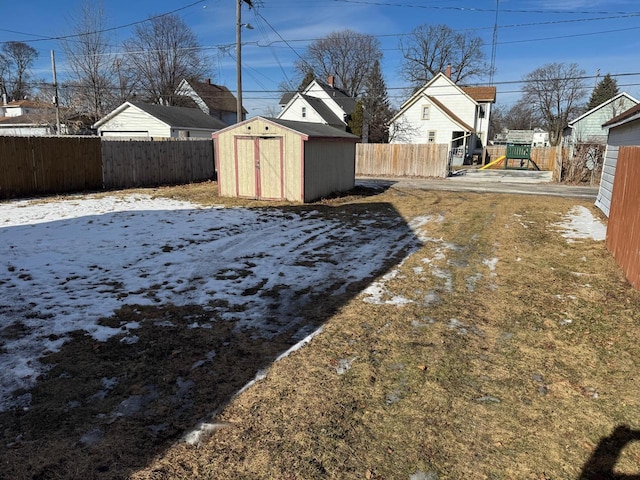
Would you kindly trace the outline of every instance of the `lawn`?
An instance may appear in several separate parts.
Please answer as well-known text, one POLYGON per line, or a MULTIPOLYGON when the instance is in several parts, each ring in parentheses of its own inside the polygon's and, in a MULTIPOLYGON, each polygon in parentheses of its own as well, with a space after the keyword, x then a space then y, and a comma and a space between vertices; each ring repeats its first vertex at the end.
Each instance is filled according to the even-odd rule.
POLYGON ((629 286, 604 246, 600 216, 590 203, 562 198, 391 189, 376 191, 361 189, 352 195, 303 206, 220 199, 210 184, 0 204, 0 259, 1 410, 0 478, 129 478, 139 479, 200 478, 553 479, 598 477, 586 471, 607 474, 612 461, 620 474, 640 474, 640 445, 633 443, 640 427, 640 396, 637 388, 640 295, 629 286))

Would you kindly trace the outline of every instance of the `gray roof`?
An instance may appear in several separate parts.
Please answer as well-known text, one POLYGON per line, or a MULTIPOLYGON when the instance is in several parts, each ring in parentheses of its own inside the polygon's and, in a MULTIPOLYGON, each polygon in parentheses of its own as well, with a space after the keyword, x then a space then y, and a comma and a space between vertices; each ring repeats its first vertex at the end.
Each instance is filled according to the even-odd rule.
POLYGON ((344 119, 340 119, 326 104, 323 100, 313 97, 306 95, 301 94, 301 96, 318 114, 322 119, 330 125, 342 125, 342 126, 346 123, 344 119))
POLYGON ((220 120, 204 113, 200 109, 194 108, 168 106, 136 102, 129 102, 131 104, 172 127, 195 128, 217 130, 225 128, 227 125, 220 120))
POLYGON ((344 138, 359 141, 359 137, 343 130, 332 126, 318 123, 307 122, 270 118, 266 118, 264 119, 300 133, 307 135, 310 137, 335 138, 344 138))
POLYGON ((317 80, 316 81, 323 89, 342 109, 345 113, 350 114, 355 110, 356 100, 348 95, 347 93, 340 89, 329 85, 321 81, 317 80))

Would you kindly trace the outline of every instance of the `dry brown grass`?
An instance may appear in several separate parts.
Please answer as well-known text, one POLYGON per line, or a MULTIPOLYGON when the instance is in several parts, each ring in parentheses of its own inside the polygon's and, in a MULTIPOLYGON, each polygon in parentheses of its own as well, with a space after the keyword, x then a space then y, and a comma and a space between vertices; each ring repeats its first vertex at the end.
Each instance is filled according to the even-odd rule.
MULTIPOLYGON (((44 440, 28 431, 34 443, 0 451, 4 467, 10 464, 19 475, 1 478, 27 478, 36 463, 42 478, 83 478, 184 479, 203 478, 240 479, 407 479, 422 472, 425 479, 575 479, 603 439, 621 424, 640 429, 640 390, 638 386, 640 295, 629 286, 602 243, 589 240, 568 243, 553 226, 575 205, 589 203, 559 198, 391 189, 376 196, 362 190, 351 197, 320 202, 340 210, 354 203, 389 203, 407 220, 428 215, 423 246, 398 266, 398 275, 385 281, 388 291, 412 301, 403 305, 366 303, 361 294, 344 303, 318 302, 314 309, 339 308, 324 324, 324 331, 305 347, 269 367, 267 376, 226 404, 232 392, 249 380, 242 372, 254 372, 251 338, 234 338, 233 364, 212 365, 219 383, 200 379, 197 407, 203 418, 223 407, 214 420, 228 424, 196 447, 175 440, 189 426, 176 420, 159 434, 149 437, 148 425, 163 418, 137 419, 122 436, 137 438, 140 450, 154 455, 136 457, 135 444, 118 453, 119 446, 111 443, 79 448, 64 442, 75 421, 90 424, 91 411, 83 418, 70 418, 56 411, 59 428, 43 427, 44 440), (148 449, 142 444, 155 441, 158 448, 148 449)), ((73 343, 75 357, 86 360, 76 368, 107 368, 109 361, 125 363, 134 380, 115 402, 137 391, 144 395, 146 385, 187 374, 196 352, 209 347, 184 332, 168 340, 149 331, 146 343, 151 358, 119 358, 118 350, 98 349, 86 337, 73 343)), ((213 204, 264 206, 259 202, 219 199, 208 184, 185 187, 147 190, 153 194, 213 204)), ((47 423, 47 411, 38 418, 20 414, 0 417, 5 433, 2 447, 21 429, 38 429, 36 420, 47 423)), ((640 445, 631 443, 619 453, 618 472, 640 474, 640 445)), ((170 316, 178 322, 185 311, 159 308, 144 315, 170 316)), ((223 324, 207 342, 230 337, 223 324)), ((110 373, 96 370, 86 376, 87 383, 110 373)), ((115 323, 129 321, 133 312, 120 312, 115 323)), ((51 359, 56 368, 66 369, 62 355, 51 359)), ((67 398, 79 386, 68 385, 67 398)), ((274 354, 284 347, 274 341, 274 354)), ((159 392, 163 399, 176 392, 159 392)))

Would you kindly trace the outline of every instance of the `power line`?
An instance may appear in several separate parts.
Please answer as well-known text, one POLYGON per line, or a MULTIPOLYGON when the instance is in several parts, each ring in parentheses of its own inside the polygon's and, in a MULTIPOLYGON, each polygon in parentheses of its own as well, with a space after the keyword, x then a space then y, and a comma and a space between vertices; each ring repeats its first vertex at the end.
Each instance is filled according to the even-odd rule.
MULTIPOLYGON (((0 29, 2 31, 23 35, 41 37, 26 42, 33 42, 57 40, 62 40, 109 32, 133 26, 144 23, 188 9, 198 4, 203 3, 208 0, 198 0, 192 3, 168 12, 148 17, 147 19, 141 20, 118 26, 94 31, 53 37, 23 32, 19 32, 8 30, 0 29)), ((2 44, 10 43, 12 41, 3 41, 2 44)))

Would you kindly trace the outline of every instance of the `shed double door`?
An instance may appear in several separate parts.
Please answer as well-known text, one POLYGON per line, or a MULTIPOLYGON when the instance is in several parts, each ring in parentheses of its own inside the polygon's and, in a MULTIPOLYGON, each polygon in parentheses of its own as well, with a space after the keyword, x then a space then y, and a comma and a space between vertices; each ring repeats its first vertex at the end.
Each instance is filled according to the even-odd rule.
POLYGON ((237 196, 260 199, 279 200, 284 199, 284 172, 283 137, 239 137, 237 141, 236 161, 237 185, 237 196))

